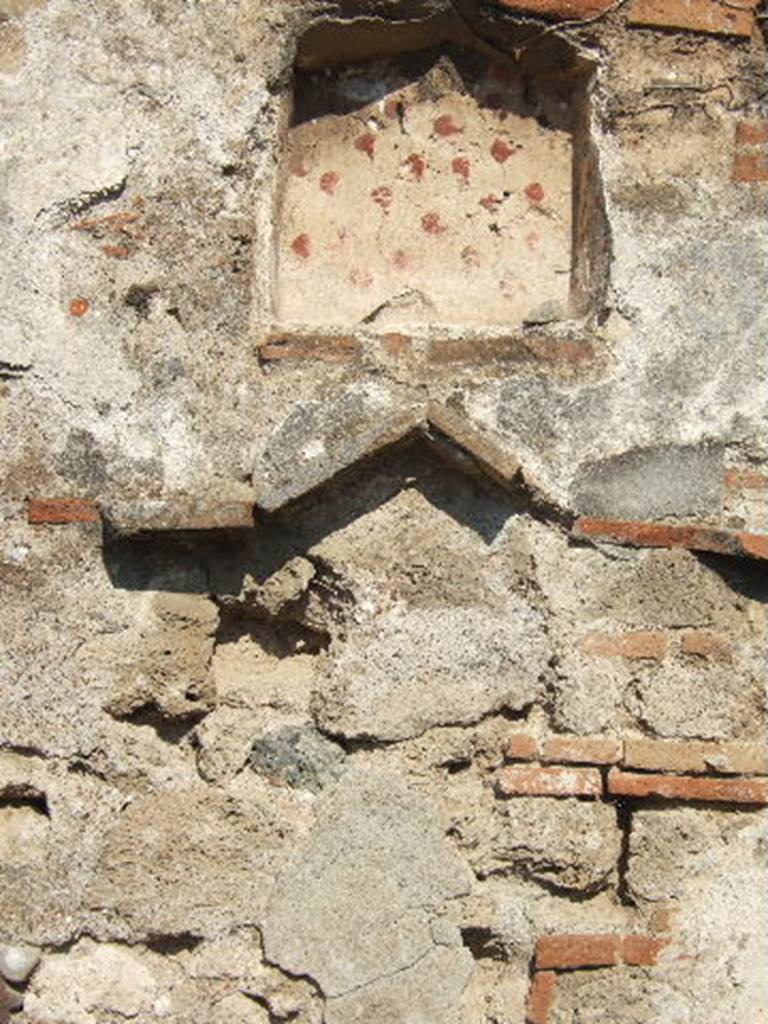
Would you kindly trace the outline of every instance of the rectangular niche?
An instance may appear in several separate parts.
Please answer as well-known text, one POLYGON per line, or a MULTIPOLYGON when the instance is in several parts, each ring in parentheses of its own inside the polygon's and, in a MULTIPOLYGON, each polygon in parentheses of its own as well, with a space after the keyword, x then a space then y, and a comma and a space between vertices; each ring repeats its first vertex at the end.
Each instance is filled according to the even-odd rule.
POLYGON ((529 321, 544 322, 580 317, 589 312, 595 289, 591 251, 598 182, 588 138, 587 71, 577 66, 536 76, 467 49, 451 46, 350 64, 296 69, 290 118, 280 154, 275 198, 272 266, 272 327, 286 331, 393 331, 458 333, 464 328, 508 331, 529 321))

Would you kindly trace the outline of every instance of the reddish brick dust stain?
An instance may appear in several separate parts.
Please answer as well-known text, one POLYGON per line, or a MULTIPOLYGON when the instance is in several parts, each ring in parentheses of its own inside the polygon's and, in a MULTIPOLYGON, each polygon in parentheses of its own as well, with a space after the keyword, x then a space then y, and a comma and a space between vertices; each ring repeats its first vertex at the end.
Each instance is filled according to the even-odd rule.
POLYGON ((329 195, 333 195, 337 186, 341 180, 339 174, 335 171, 331 170, 322 174, 319 184, 322 191, 329 195))
POLYGON ((72 316, 81 317, 88 313, 90 307, 90 303, 87 299, 80 297, 71 300, 69 307, 69 311, 72 316))
POLYGON ((393 199, 392 189, 387 186, 378 186, 371 191, 371 198, 382 210, 387 215, 393 199))
POLYGON ((356 138, 353 143, 355 149, 366 154, 372 160, 374 156, 374 152, 376 144, 376 138, 372 133, 368 132, 356 138))
POLYGON ((435 212, 428 212, 421 219, 422 229, 427 233, 436 235, 442 233, 446 230, 446 226, 442 224, 439 215, 435 212))
POLYGON ((461 257, 464 263, 469 267, 478 267, 480 264, 480 256, 478 250, 471 246, 465 246, 461 253, 461 257))
POLYGON ((470 162, 468 158, 464 157, 455 157, 452 162, 452 169, 453 173, 462 178, 465 183, 469 183, 470 171, 470 162))
POLYGON ((452 115, 446 114, 436 118, 433 122, 433 128, 436 133, 442 137, 446 137, 463 132, 463 128, 455 124, 452 115))
POLYGON ((385 102, 384 110, 385 116, 386 116, 392 119, 399 117, 405 106, 402 100, 397 98, 391 98, 385 102))
POLYGON ((541 202, 544 199, 545 193, 544 189, 540 183, 536 182, 531 182, 524 190, 525 194, 530 201, 537 203, 541 202))
POLYGON ((412 264, 412 260, 410 255, 404 250, 400 249, 393 254, 392 261, 395 267, 400 270, 407 270, 412 264))
POLYGON ((485 209, 490 212, 495 212, 501 204, 501 199, 491 194, 490 194, 479 200, 479 204, 485 209))
POLYGON ((538 244, 541 239, 537 231, 530 231, 525 237, 525 242, 528 249, 534 251, 538 248, 538 244))
POLYGON ((291 243, 291 250, 298 256, 303 259, 307 259, 310 255, 311 249, 309 236, 304 233, 297 235, 291 243))
POLYGON ((499 163, 503 163, 513 154, 514 150, 508 143, 498 137, 492 145, 490 151, 494 160, 499 163))
POLYGON ((288 167, 290 173, 295 176, 300 177, 304 177, 309 173, 308 170, 300 158, 294 157, 290 159, 288 167))
POLYGON ((421 155, 413 153, 408 156, 405 162, 408 166, 410 171, 414 178, 418 181, 422 181, 427 165, 425 159, 421 155))

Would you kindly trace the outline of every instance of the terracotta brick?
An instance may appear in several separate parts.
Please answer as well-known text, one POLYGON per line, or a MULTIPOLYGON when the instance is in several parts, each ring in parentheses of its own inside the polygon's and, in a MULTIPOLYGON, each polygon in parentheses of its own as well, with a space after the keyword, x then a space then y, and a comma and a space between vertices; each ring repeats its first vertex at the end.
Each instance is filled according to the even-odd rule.
POLYGON ((569 969, 589 967, 610 966, 620 964, 621 936, 613 934, 575 934, 571 935, 554 935, 542 936, 536 943, 535 964, 538 969, 569 969))
POLYGON ((674 548, 705 551, 732 556, 768 559, 768 536, 727 530, 706 526, 688 526, 586 517, 581 517, 574 525, 573 532, 575 536, 628 546, 674 548))
POLYGON ((768 143, 768 120, 761 120, 753 122, 740 122, 736 125, 735 136, 735 144, 738 146, 754 146, 768 143))
POLYGON ((359 340, 352 336, 334 336, 275 334, 260 344, 258 348, 259 359, 263 362, 288 361, 314 361, 336 363, 347 363, 355 361, 360 358, 363 349, 359 340))
POLYGON ((551 736, 545 742, 543 747, 542 760, 551 762, 566 763, 599 764, 613 764, 619 762, 622 756, 622 746, 621 741, 608 737, 551 736))
POLYGON ((412 339, 407 335, 395 332, 391 332, 384 335, 381 339, 381 346, 386 356, 393 358, 404 358, 412 355, 412 339))
POLYGON ((98 507, 93 500, 78 498, 52 498, 50 499, 30 499, 27 506, 27 519, 30 524, 38 524, 57 525, 73 523, 89 523, 101 521, 98 507))
POLYGON ((732 180, 737 182, 758 183, 768 181, 768 155, 758 152, 743 151, 735 154, 732 167, 732 180))
POLYGON ((723 741, 719 742, 640 739, 629 739, 625 739, 623 764, 629 768, 660 772, 687 773, 705 773, 714 771, 732 774, 768 774, 768 752, 765 744, 723 741))
POLYGON ((500 0, 503 6, 510 9, 530 14, 542 15, 559 19, 578 20, 593 18, 605 13, 611 6, 612 0, 500 0))
POLYGON ((720 634, 705 630, 694 630, 685 632, 681 636, 681 649, 684 654, 705 658, 714 658, 721 659, 726 657, 729 652, 730 644, 727 638, 720 634))
POLYGON ((556 992, 556 974, 552 971, 537 971, 532 976, 527 998, 525 1024, 548 1024, 550 1011, 554 1003, 556 992))
POLYGON ((598 797, 602 795, 602 778, 599 770, 588 768, 531 767, 502 767, 497 778, 497 788, 500 795, 507 796, 521 795, 563 797, 575 796, 598 797))
POLYGON ((754 23, 752 11, 753 4, 720 3, 715 0, 633 0, 629 10, 628 19, 630 24, 642 26, 676 29, 713 34, 747 37, 751 35, 754 23))
POLYGON ((764 490, 768 489, 768 473, 763 473, 755 470, 731 468, 724 473, 724 484, 728 489, 739 490, 764 490))
POLYGON ((632 966, 654 966, 657 961, 659 952, 668 944, 668 939, 657 936, 631 934, 622 936, 620 943, 620 958, 623 963, 632 966))
POLYGON ((537 758, 538 754, 538 741, 533 735, 525 733, 515 733, 508 736, 503 743, 502 751, 504 759, 508 761, 527 760, 533 760, 537 758))
POLYGON ((754 779, 736 778, 730 779, 696 776, 641 774, 630 773, 616 768, 610 770, 608 778, 608 791, 611 795, 637 797, 655 797, 666 799, 764 805, 768 804, 768 779, 754 779))
POLYGON ((604 657, 620 656, 630 659, 661 659, 668 651, 668 640, 664 633, 657 631, 635 631, 626 633, 596 633, 583 638, 581 646, 583 652, 590 655, 604 657))

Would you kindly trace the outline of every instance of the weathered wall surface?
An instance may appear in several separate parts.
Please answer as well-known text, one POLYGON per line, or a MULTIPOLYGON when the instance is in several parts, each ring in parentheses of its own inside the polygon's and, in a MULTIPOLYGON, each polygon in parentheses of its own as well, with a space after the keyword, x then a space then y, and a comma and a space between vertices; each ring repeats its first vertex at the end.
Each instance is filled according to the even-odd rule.
POLYGON ((768 314, 761 285, 766 268, 768 179, 764 21, 750 3, 594 2, 294 4, 187 0, 0 0, 0 92, 3 112, 1 408, 3 637, 0 702, 0 1015, 27 1024, 112 1024, 116 1021, 333 1024, 691 1024, 768 1021, 766 642, 768 314), (293 98, 293 68, 310 83, 427 50, 427 73, 315 120, 293 98), (455 53, 470 54, 478 101, 455 53))

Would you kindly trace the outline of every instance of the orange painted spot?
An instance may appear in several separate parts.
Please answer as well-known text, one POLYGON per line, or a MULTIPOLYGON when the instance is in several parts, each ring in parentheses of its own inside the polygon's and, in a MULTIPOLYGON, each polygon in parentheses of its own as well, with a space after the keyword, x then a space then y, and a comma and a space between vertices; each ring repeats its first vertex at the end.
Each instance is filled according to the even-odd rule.
POLYGON ((320 189, 328 195, 333 195, 337 186, 340 181, 340 175, 335 171, 331 170, 323 173, 320 179, 320 189))
POLYGON ((421 155, 413 153, 408 156, 405 162, 408 166, 410 171, 415 179, 418 181, 422 180, 427 166, 425 159, 421 155))
POLYGON ((433 128, 436 134, 446 137, 463 132, 463 128, 455 124, 452 115, 446 114, 436 118, 433 122, 433 128))
POLYGON ((513 153, 515 149, 502 139, 497 138, 492 145, 490 151, 494 160, 499 163, 504 163, 513 153))
POLYGON ((427 233, 434 234, 438 234, 442 233, 446 230, 446 226, 442 224, 439 215, 435 212, 429 212, 421 218, 422 229, 427 233))
POLYGON ((464 157, 455 157, 452 162, 452 169, 453 173, 462 178, 465 183, 468 183, 470 175, 470 162, 468 158, 464 157))
POLYGON ((545 192, 541 184, 537 182, 531 182, 524 190, 526 197, 533 202, 538 203, 544 199, 545 192))
POLYGON ((113 258, 124 259, 130 257, 130 251, 126 246, 118 245, 108 245, 110 244, 102 246, 102 251, 104 254, 113 258))
POLYGON ((392 190, 387 186, 378 186, 371 191, 371 197, 376 204, 387 214, 393 198, 392 190))
POLYGON ((87 299, 80 297, 71 300, 69 307, 69 311, 72 316, 81 317, 88 313, 90 307, 90 303, 87 299))
POLYGON ((370 131, 358 137, 353 142, 354 148, 361 152, 366 154, 371 159, 373 160, 376 143, 376 137, 370 131))
POLYGON ((294 253, 301 258, 306 260, 310 255, 311 249, 310 238, 305 232, 295 237, 291 244, 291 248, 294 253))

